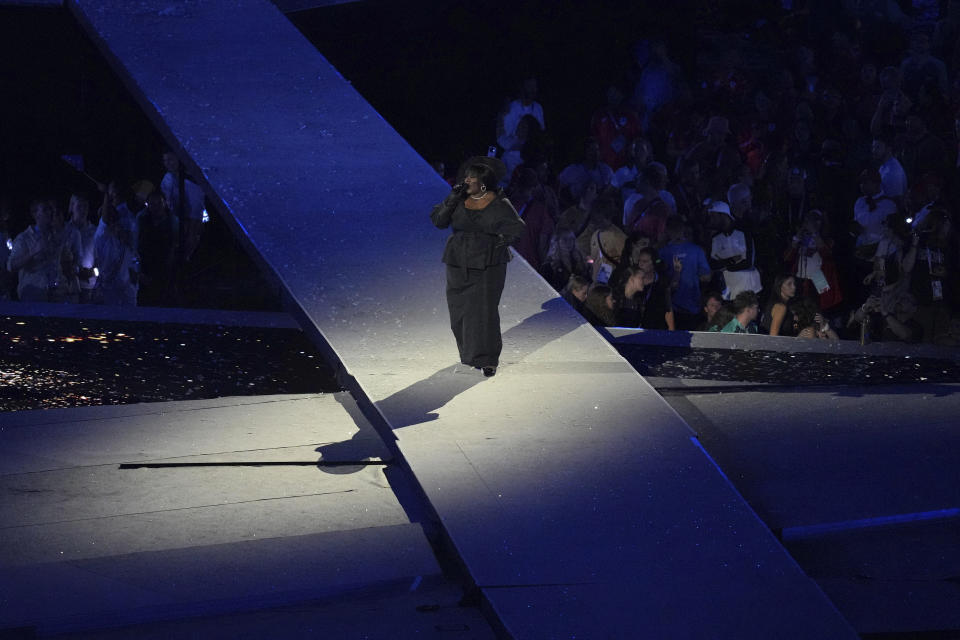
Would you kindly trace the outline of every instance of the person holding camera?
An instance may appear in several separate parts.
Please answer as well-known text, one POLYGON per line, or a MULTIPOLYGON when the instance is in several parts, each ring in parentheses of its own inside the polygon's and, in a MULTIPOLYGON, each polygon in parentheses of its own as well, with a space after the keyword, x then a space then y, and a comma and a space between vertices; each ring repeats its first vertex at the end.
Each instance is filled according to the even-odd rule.
POLYGON ((495 375, 502 347, 498 306, 505 282, 507 262, 512 258, 508 247, 525 233, 525 225, 499 186, 507 168, 497 158, 477 156, 469 160, 462 174, 463 179, 442 202, 434 206, 431 212, 431 222, 440 229, 452 228, 453 232, 447 241, 443 256, 446 267, 446 294, 451 327, 455 337, 462 364, 481 370, 486 378, 495 375))

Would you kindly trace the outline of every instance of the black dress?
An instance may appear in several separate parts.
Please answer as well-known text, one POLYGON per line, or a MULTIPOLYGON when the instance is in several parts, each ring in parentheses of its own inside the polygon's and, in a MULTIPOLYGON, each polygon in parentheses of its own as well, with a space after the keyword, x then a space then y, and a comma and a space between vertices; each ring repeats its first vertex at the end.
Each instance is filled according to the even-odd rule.
POLYGON ((497 367, 502 346, 498 308, 505 281, 507 263, 511 258, 508 246, 520 238, 524 231, 524 224, 506 197, 498 196, 482 210, 467 209, 459 196, 453 194, 432 209, 431 218, 434 225, 441 229, 451 227, 453 232, 447 242, 442 260, 447 266, 447 282, 446 293, 451 325, 463 364, 475 367, 497 367))

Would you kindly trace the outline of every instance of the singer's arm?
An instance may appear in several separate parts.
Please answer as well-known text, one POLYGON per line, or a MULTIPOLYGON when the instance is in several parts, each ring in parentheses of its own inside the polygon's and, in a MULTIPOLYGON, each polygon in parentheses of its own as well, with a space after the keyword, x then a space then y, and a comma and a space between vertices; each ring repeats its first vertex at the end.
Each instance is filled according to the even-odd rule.
POLYGON ((437 227, 442 229, 448 227, 451 223, 453 212, 462 200, 462 194, 465 190, 463 184, 457 184, 453 189, 449 195, 440 203, 434 206, 431 212, 431 221, 437 227))

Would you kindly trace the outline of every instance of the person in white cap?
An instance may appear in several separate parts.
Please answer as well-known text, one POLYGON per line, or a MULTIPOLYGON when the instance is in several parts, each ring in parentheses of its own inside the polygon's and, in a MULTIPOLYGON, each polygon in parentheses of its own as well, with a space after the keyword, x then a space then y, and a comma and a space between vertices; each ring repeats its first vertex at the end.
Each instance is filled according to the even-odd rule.
POLYGON ((736 227, 734 219, 726 202, 715 200, 708 205, 708 225, 716 231, 711 240, 710 265, 716 271, 722 271, 725 286, 722 297, 726 300, 732 300, 741 291, 752 291, 756 293, 762 290, 760 274, 754 263, 754 244, 751 236, 743 230, 736 227))

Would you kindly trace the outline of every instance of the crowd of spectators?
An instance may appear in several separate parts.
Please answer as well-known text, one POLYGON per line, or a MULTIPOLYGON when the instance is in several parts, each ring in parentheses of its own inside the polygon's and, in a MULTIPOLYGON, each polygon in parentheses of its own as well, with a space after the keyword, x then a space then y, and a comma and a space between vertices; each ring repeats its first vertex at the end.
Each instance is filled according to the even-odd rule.
POLYGON ((958 344, 959 241, 952 224, 960 202, 960 1, 915 1, 908 7, 890 2, 835 2, 828 20, 797 8, 807 3, 788 2, 734 33, 709 33, 715 48, 687 68, 673 62, 667 42, 651 37, 631 48, 633 73, 597 98, 598 109, 580 131, 551 131, 549 110, 538 103, 537 79, 525 77, 515 98, 507 100, 497 122, 497 152, 511 171, 504 187, 527 224, 527 235, 516 245, 517 251, 594 324, 674 330, 706 330, 829 339, 843 338, 958 344), (582 154, 564 167, 555 156, 558 138, 570 139, 583 137, 582 154))
POLYGON ((30 222, 23 231, 13 234, 14 215, 5 201, 0 209, 0 299, 26 302, 83 303, 117 305, 175 306, 178 302, 178 288, 186 267, 199 243, 205 210, 203 190, 186 176, 175 154, 169 151, 162 156, 163 175, 158 189, 150 181, 142 180, 125 190, 115 182, 103 183, 92 181, 96 188, 94 202, 89 193, 73 193, 65 203, 50 197, 34 199, 29 206, 30 222))

